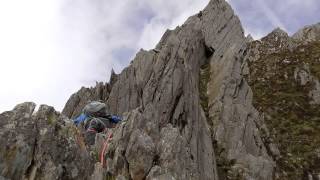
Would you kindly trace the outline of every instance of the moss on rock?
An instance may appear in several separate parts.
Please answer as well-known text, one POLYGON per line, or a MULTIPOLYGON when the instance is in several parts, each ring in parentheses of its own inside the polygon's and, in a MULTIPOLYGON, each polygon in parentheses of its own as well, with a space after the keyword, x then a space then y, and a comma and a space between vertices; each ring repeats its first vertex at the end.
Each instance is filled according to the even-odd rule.
MULTIPOLYGON (((305 172, 312 173, 320 173, 320 164, 315 164, 319 159, 319 154, 315 151, 320 145, 320 105, 309 103, 312 101, 309 95, 310 91, 314 88, 314 84, 310 81, 303 85, 295 78, 295 69, 303 68, 306 64, 310 69, 310 75, 320 80, 320 42, 314 42, 307 44, 302 44, 290 50, 286 49, 271 54, 262 53, 267 51, 257 41, 250 45, 259 49, 259 54, 254 61, 249 61, 250 75, 247 79, 253 91, 254 95, 253 103, 258 110, 266 115, 265 121, 269 129, 273 136, 273 139, 277 144, 282 155, 277 162, 279 169, 280 179, 300 179, 305 176, 305 172)), ((256 55, 251 54, 251 58, 256 55)))

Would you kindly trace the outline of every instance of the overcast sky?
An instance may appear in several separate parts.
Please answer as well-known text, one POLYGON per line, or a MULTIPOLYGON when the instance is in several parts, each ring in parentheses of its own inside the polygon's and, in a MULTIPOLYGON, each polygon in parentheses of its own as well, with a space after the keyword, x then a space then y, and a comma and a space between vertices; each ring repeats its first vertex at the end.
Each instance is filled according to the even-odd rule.
MULTIPOLYGON (((0 6, 0 112, 11 109, 18 103, 26 101, 33 101, 39 104, 50 104, 60 111, 71 94, 75 92, 83 86, 93 86, 96 81, 108 81, 110 72, 113 67, 118 73, 132 60, 136 52, 141 48, 148 49, 153 48, 167 28, 171 29, 183 23, 187 17, 196 13, 205 7, 209 0, 178 0, 172 1, 158 0, 37 0, 2 0, 0 6)), ((320 22, 320 0, 254 0, 229 0, 241 20, 247 33, 251 33, 256 38, 260 38, 278 26, 292 33, 304 25, 320 22)))

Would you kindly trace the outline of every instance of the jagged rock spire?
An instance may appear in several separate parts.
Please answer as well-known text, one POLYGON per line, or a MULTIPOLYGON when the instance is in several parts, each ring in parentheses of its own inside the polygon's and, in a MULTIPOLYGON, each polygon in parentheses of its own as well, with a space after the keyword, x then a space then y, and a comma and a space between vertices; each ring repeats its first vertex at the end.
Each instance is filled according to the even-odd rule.
MULTIPOLYGON (((112 68, 110 83, 99 83, 93 88, 82 88, 70 97, 61 115, 49 106, 41 106, 37 114, 31 115, 35 105, 31 103, 18 106, 12 111, 0 114, 0 141, 7 149, 0 149, 0 177, 16 179, 30 178, 43 179, 65 178, 74 179, 87 179, 94 173, 92 178, 101 177, 107 172, 118 179, 148 180, 155 179, 200 179, 206 180, 229 179, 245 179, 268 180, 273 178, 279 157, 279 150, 271 140, 271 136, 263 116, 253 105, 254 93, 248 83, 253 73, 266 71, 263 75, 269 76, 269 70, 279 65, 266 69, 252 68, 253 62, 259 61, 260 55, 274 55, 291 47, 291 38, 282 29, 277 29, 261 40, 250 42, 250 39, 245 37, 240 21, 231 8, 224 0, 211 0, 207 7, 196 15, 192 16, 181 26, 166 32, 155 49, 150 51, 140 50, 130 65, 117 75, 112 68), (86 103, 93 100, 101 100, 106 103, 111 113, 123 116, 124 121, 113 130, 113 139, 106 152, 108 166, 103 168, 96 163, 94 172, 93 159, 87 156, 90 148, 86 148, 82 142, 77 130, 64 115, 70 118, 79 115, 86 103), (267 49, 260 54, 254 54, 261 49, 267 49)), ((268 82, 264 77, 253 82, 261 82, 268 82)), ((300 77, 298 68, 295 75, 300 77)), ((280 77, 290 77, 286 74, 280 77)))

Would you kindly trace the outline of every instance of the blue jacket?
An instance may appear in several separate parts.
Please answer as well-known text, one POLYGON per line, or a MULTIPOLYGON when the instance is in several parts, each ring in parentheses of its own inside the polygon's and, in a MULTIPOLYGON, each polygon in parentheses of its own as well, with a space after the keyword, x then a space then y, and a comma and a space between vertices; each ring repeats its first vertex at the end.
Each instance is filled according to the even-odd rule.
POLYGON ((77 125, 84 121, 89 117, 83 113, 82 114, 77 117, 77 118, 72 121, 77 125))
MULTIPOLYGON (((75 119, 73 121, 76 125, 81 124, 79 123, 83 122, 88 118, 90 117, 83 113, 80 115, 75 119)), ((118 116, 112 115, 111 115, 109 119, 109 120, 114 123, 118 123, 123 120, 122 119, 122 118, 118 116)))

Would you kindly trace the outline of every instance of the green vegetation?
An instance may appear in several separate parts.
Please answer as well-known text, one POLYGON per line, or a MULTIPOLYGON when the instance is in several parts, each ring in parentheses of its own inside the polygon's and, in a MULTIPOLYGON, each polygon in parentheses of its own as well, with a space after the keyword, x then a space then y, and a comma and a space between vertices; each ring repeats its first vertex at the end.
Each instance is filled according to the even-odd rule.
POLYGON ((57 121, 56 116, 54 113, 51 113, 48 117, 48 122, 49 124, 54 126, 55 125, 57 121))
POLYGON ((94 150, 90 152, 92 152, 92 156, 95 162, 100 162, 99 151, 99 149, 98 151, 95 147, 95 149, 92 149, 94 150))
MULTIPOLYGON (((288 179, 293 180, 298 179, 302 179, 304 172, 308 171, 312 173, 320 173, 319 155, 320 141, 320 105, 312 104, 308 93, 314 88, 313 82, 308 82, 304 86, 294 78, 294 73, 297 68, 302 68, 307 65, 310 69, 310 74, 320 80, 320 42, 314 42, 305 45, 301 45, 291 51, 286 49, 274 54, 260 54, 260 59, 253 62, 249 62, 250 74, 248 81, 254 93, 254 105, 260 112, 265 114, 265 121, 273 137, 273 141, 277 143, 281 154, 281 158, 277 161, 279 169, 277 170, 280 175, 279 179, 288 179)), ((259 52, 265 51, 260 47, 259 52)))
MULTIPOLYGON (((200 103, 205 113, 206 117, 209 117, 209 113, 208 102, 209 101, 207 91, 207 86, 210 79, 210 65, 211 64, 207 63, 203 65, 202 65, 200 69, 200 74, 199 87, 200 99, 200 103)), ((211 125, 211 122, 207 122, 210 123, 211 125)))
POLYGON ((116 180, 116 177, 112 175, 109 174, 105 176, 105 180, 116 180))

